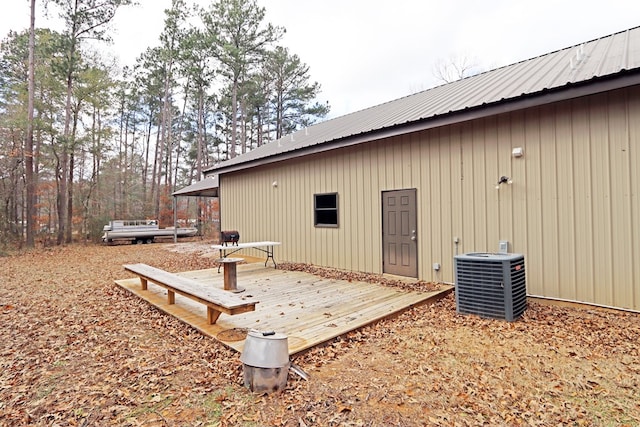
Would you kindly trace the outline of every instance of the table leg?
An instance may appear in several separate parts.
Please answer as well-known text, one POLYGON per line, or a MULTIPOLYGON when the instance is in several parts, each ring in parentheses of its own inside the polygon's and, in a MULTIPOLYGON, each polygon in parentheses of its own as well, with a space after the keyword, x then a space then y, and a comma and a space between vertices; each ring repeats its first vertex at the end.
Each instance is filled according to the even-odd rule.
POLYGON ((265 261, 265 267, 267 267, 268 260, 271 259, 274 265, 274 268, 277 268, 277 264, 276 263, 273 255, 274 251, 274 247, 272 246, 267 246, 267 250, 265 251, 267 254, 267 258, 265 261))
MULTIPOLYGON (((223 250, 221 250, 223 249, 219 250, 220 258, 224 258, 226 255, 226 250, 223 254, 223 250)), ((219 262, 218 267, 218 273, 220 273, 221 264, 219 262)))

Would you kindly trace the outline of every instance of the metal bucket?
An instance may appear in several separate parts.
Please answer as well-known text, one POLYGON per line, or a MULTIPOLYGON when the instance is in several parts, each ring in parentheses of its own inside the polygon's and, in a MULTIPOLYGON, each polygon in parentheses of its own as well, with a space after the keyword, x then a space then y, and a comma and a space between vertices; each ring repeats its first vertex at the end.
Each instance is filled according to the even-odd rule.
POLYGON ((288 340, 286 335, 280 333, 251 330, 247 335, 245 342, 243 351, 240 359, 243 363, 244 371, 244 385, 252 391, 261 393, 265 392, 269 393, 283 390, 286 386, 290 361, 289 363, 288 340))

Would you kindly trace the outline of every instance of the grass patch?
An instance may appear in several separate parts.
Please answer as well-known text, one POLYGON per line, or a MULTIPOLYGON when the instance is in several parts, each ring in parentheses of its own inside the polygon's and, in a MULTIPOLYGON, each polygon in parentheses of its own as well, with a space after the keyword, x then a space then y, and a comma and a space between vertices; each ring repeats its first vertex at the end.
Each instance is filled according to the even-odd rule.
POLYGON ((162 396, 164 395, 154 393, 147 398, 145 403, 132 412, 126 417, 128 421, 134 420, 139 421, 144 420, 149 422, 149 418, 158 418, 164 420, 162 412, 174 402, 175 398, 171 396, 162 396))
POLYGON ((252 421, 251 418, 255 411, 255 407, 252 405, 253 401, 252 395, 248 392, 229 386, 228 386, 223 389, 219 390, 208 395, 204 398, 202 405, 205 411, 207 422, 213 424, 206 424, 213 426, 220 425, 222 420, 232 418, 234 425, 246 427, 252 427, 260 425, 256 421, 252 421))

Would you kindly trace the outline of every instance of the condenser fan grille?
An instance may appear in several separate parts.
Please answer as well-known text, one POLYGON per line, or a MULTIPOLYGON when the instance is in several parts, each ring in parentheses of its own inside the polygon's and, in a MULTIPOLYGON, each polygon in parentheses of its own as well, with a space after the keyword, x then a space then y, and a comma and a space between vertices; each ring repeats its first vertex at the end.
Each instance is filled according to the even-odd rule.
POLYGON ((511 322, 521 316, 526 308, 526 281, 524 256, 516 254, 471 253, 455 256, 456 296, 457 312, 465 314, 475 314, 485 317, 505 319, 511 322))

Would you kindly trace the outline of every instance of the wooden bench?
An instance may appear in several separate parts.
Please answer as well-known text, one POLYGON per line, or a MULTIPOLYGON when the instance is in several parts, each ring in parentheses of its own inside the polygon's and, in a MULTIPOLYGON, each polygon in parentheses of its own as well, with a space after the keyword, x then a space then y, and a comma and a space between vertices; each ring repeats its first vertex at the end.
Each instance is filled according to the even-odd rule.
POLYGON ((254 311, 258 301, 214 287, 208 286, 194 280, 187 278, 144 264, 125 264, 124 269, 139 276, 141 284, 143 290, 147 290, 148 281, 167 289, 168 295, 168 304, 175 304, 175 293, 199 302, 207 306, 207 322, 214 325, 221 313, 233 315, 254 311))

